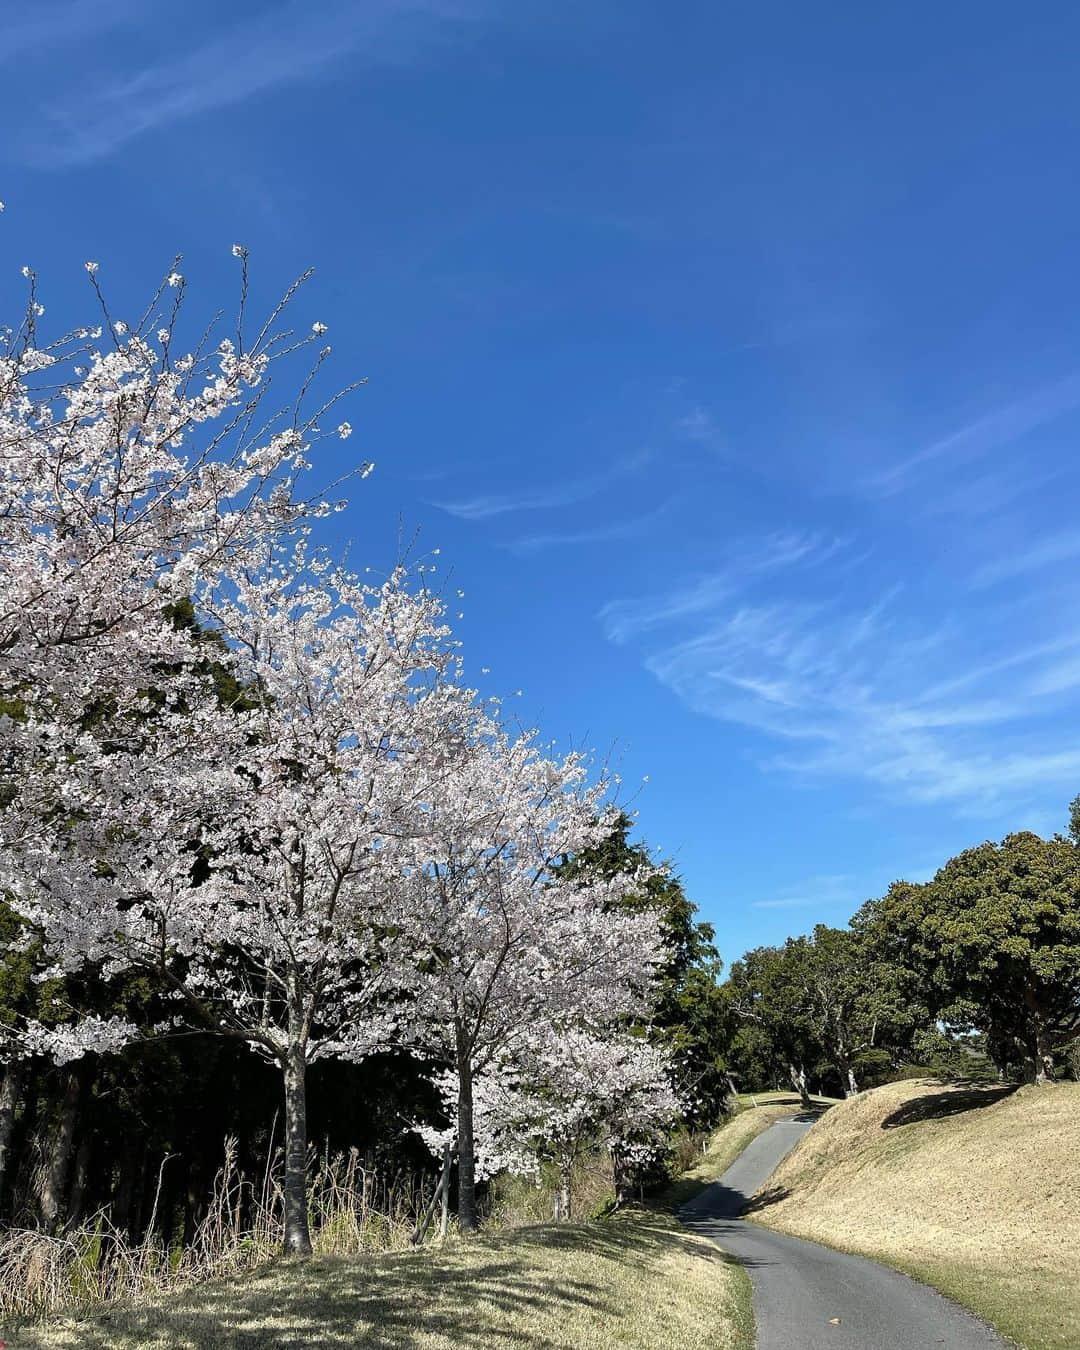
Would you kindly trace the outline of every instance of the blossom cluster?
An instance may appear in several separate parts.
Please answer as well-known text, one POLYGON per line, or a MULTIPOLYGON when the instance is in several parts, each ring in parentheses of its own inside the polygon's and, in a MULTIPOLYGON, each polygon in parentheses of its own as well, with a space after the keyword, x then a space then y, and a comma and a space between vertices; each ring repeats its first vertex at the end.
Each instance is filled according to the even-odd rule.
MULTIPOLYGON (((288 1095, 307 1063, 324 1056, 358 1059, 385 1046, 408 1048, 447 1065, 462 1120, 477 1119, 476 1151, 458 1121, 457 1142, 485 1167, 520 1167, 599 1128, 622 1148, 636 1147, 673 1108, 659 1053, 618 1029, 648 1013, 653 972, 664 956, 654 915, 621 902, 642 885, 638 874, 585 883, 564 874, 563 860, 600 842, 612 826, 608 781, 577 754, 554 756, 532 732, 512 731, 463 679, 461 653, 424 572, 397 567, 381 582, 365 581, 312 550, 311 527, 327 505, 297 490, 320 424, 293 409, 283 422, 259 414, 272 364, 308 341, 286 345, 268 328, 177 357, 175 321, 150 312, 133 331, 119 321, 43 348, 25 327, 0 352, 0 623, 1 886, 45 955, 40 978, 80 971, 106 982, 127 969, 151 970, 183 1019, 240 1041, 283 1068, 288 1095)), ((8 1051, 64 1059, 121 1045, 136 1028, 90 1016, 49 1027, 30 1021, 8 1051)), ((184 284, 173 271, 159 294, 184 284)))

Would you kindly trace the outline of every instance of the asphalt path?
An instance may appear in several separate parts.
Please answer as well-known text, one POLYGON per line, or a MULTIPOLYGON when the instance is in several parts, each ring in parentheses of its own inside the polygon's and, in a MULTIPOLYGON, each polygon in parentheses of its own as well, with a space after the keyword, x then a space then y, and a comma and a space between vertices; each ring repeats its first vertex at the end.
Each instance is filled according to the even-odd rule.
POLYGON ((934 1291, 878 1263, 765 1229, 741 1217, 749 1200, 815 1121, 816 1115, 807 1114, 780 1121, 759 1135, 717 1182, 680 1210, 680 1219, 691 1229, 713 1240, 747 1269, 752 1282, 757 1350, 979 1350, 1002 1350, 1008 1344, 987 1326, 934 1291))

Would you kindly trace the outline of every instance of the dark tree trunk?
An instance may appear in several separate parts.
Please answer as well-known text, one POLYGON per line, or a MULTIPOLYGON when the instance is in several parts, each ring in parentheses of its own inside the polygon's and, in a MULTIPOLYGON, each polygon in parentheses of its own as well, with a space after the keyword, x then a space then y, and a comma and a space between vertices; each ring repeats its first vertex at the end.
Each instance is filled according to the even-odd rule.
POLYGON ((82 1076, 77 1066, 67 1070, 59 1119, 53 1136, 41 1194, 40 1214, 42 1226, 47 1233, 55 1233, 61 1218, 72 1156, 82 1087, 82 1076))
POLYGON ((200 1185, 202 1171, 201 1158, 197 1155, 190 1159, 187 1170, 185 1192, 182 1237, 183 1246, 188 1247, 192 1245, 203 1214, 203 1191, 200 1185))
POLYGON ((1032 1063, 1030 1069, 1031 1081, 1040 1086, 1050 1085, 1054 1079, 1054 1066, 1051 1042, 1047 1032, 1045 1013, 1035 990, 1029 985, 1025 990, 1025 1002, 1029 1016, 1028 1048, 1032 1063))
POLYGON ((455 1025, 458 1086, 458 1216, 460 1229, 464 1232, 474 1232, 477 1227, 475 1184, 475 1150, 473 1120, 473 1093, 471 1051, 462 1025, 459 1020, 455 1025))
POLYGON ((302 1045, 289 1048, 283 1064, 285 1100, 284 1250, 287 1255, 308 1256, 313 1252, 308 1221, 307 1182, 306 1057, 302 1045))
POLYGON ((118 1177, 110 1216, 113 1228, 120 1232, 128 1231, 130 1226, 136 1177, 136 1159, 130 1155, 124 1155, 120 1160, 118 1177))
POLYGON ((68 1223, 73 1226, 80 1222, 85 1212, 93 1144, 92 1135, 88 1132, 84 1132, 75 1155, 72 1183, 68 1207, 68 1223))
POLYGON ((128 1231, 129 1240, 133 1243, 139 1242, 143 1235, 143 1227, 147 1211, 148 1195, 149 1156, 147 1146, 144 1144, 141 1150, 133 1193, 133 1202, 128 1231))
POLYGON ((0 1200, 3 1200, 5 1184, 12 1164, 12 1144, 17 1110, 19 1105, 26 1068, 24 1060, 15 1060, 8 1064, 0 1090, 0 1200))

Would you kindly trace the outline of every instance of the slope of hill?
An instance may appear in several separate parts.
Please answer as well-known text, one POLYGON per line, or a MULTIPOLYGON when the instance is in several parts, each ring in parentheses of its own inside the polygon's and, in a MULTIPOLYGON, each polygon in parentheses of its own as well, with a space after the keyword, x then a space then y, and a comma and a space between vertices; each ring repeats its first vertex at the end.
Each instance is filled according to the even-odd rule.
POLYGON ((860 1095, 829 1111, 771 1177, 755 1204, 754 1219, 780 1230, 885 1261, 933 1285, 977 1313, 1028 1350, 1076 1350, 1080 1345, 1080 1084, 1020 1089, 949 1087, 927 1080, 892 1084, 860 1095))
POLYGON ((176 1350, 268 1350, 272 1347, 378 1346, 385 1350, 452 1350, 459 1346, 661 1350, 745 1350, 753 1340, 745 1275, 708 1241, 689 1235, 667 1216, 637 1211, 589 1224, 539 1227, 432 1248, 367 1257, 323 1257, 300 1264, 283 1260, 238 1280, 208 1282, 167 1298, 115 1305, 51 1324, 4 1329, 12 1346, 123 1350, 152 1346, 176 1350))

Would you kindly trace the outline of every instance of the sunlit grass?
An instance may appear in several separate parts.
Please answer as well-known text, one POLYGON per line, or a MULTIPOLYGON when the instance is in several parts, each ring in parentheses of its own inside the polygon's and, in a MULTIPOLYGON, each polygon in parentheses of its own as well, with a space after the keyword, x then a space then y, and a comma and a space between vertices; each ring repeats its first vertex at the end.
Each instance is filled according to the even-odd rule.
POLYGON ((172 1347, 178 1350, 268 1350, 281 1346, 409 1348, 413 1350, 455 1350, 461 1346, 601 1349, 612 1346, 654 1350, 747 1350, 752 1343, 746 1275, 710 1243, 686 1233, 671 1218, 651 1212, 633 1211, 596 1223, 523 1229, 516 1233, 449 1242, 445 1248, 350 1258, 318 1258, 303 1264, 280 1262, 237 1280, 211 1282, 170 1298, 116 1307, 89 1317, 21 1331, 12 1342, 20 1347, 116 1348, 172 1347))

